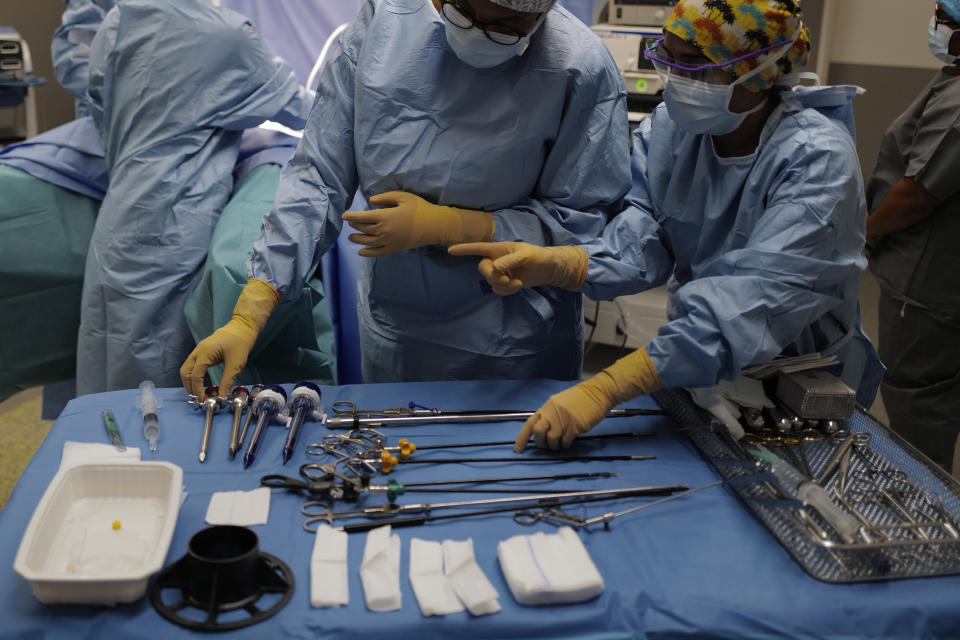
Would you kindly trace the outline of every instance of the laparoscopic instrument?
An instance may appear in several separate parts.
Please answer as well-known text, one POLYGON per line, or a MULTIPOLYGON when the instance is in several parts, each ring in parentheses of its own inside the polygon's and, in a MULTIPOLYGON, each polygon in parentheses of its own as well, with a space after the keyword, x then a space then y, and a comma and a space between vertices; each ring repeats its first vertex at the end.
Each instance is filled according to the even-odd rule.
POLYGON ((249 400, 249 391, 244 387, 238 386, 232 392, 227 403, 233 408, 234 413, 228 453, 232 460, 239 448, 239 428, 242 415, 248 404, 249 400))
POLYGON ((236 450, 239 451, 241 449, 246 438, 247 431, 253 415, 252 406, 263 385, 258 384, 251 387, 248 393, 247 403, 251 410, 247 412, 242 429, 239 436, 236 441, 236 450))
POLYGON ((297 384, 291 393, 289 410, 291 417, 287 437, 282 450, 282 460, 284 464, 292 457, 298 436, 304 422, 308 417, 317 416, 320 409, 321 390, 317 385, 311 382, 304 381, 297 384))
MULTIPOLYGON (((536 411, 522 410, 518 411, 496 410, 458 411, 444 411, 434 408, 420 407, 411 402, 409 407, 405 407, 375 410, 358 410, 353 401, 335 401, 331 406, 333 414, 324 420, 324 425, 331 429, 351 429, 376 426, 385 427, 419 425, 435 423, 474 423, 525 420, 533 415, 536 411)), ((663 409, 614 409, 607 413, 606 417, 622 417, 666 415, 663 409)))
POLYGON ((479 485, 552 480, 611 478, 620 476, 615 472, 592 472, 565 474, 522 476, 512 476, 449 480, 420 481, 401 483, 391 477, 384 485, 369 484, 369 477, 345 479, 329 474, 317 477, 305 469, 300 470, 307 480, 303 481, 281 475, 271 475, 263 476, 260 481, 262 486, 284 489, 290 491, 304 491, 311 499, 328 501, 341 500, 352 502, 357 501, 365 494, 385 494, 390 502, 407 492, 461 492, 494 493, 556 493, 562 490, 555 489, 534 490, 524 487, 516 487, 509 489, 494 489, 478 487, 459 488, 458 485, 479 485))
POLYGON ((149 444, 150 451, 155 454, 157 450, 157 442, 159 435, 158 409, 162 404, 155 394, 155 384, 149 380, 144 380, 139 386, 140 393, 136 400, 136 406, 141 409, 143 424, 143 433, 149 444))
MULTIPOLYGON (((334 448, 347 450, 357 457, 380 458, 383 450, 404 460, 417 451, 495 446, 514 445, 514 440, 491 441, 456 443, 445 443, 425 445, 417 445, 406 438, 399 438, 397 446, 386 446, 386 435, 371 429, 364 429, 365 434, 356 434, 352 432, 345 434, 327 434, 320 442, 307 445, 306 452, 312 455, 322 455, 334 448)), ((652 430, 647 432, 628 432, 579 436, 576 441, 643 437, 656 435, 652 430)))
POLYGON ((409 504, 403 505, 389 504, 352 511, 338 512, 327 512, 318 516, 307 508, 310 503, 305 504, 300 510, 306 515, 312 515, 303 526, 310 532, 309 523, 322 521, 331 522, 335 519, 353 517, 379 518, 408 513, 420 513, 424 515, 344 525, 342 529, 348 533, 363 532, 384 525, 389 525, 394 528, 422 525, 430 521, 487 515, 518 510, 516 505, 531 502, 540 507, 558 507, 566 505, 653 495, 667 495, 688 489, 683 485, 655 486, 523 496, 431 504, 409 504), (440 509, 466 507, 484 505, 502 505, 489 509, 434 515, 432 511, 440 509))
POLYGON ((218 388, 215 386, 210 386, 205 391, 206 396, 201 405, 205 412, 205 419, 200 452, 198 458, 201 463, 205 462, 208 451, 212 428, 212 422, 214 414, 224 406, 224 400, 218 396, 218 388))
POLYGON ((617 512, 610 512, 587 518, 566 512, 556 507, 548 507, 538 511, 533 509, 526 509, 515 512, 514 519, 518 524, 532 524, 542 521, 564 526, 570 526, 574 528, 584 528, 596 524, 602 523, 605 529, 609 529, 609 523, 616 518, 683 497, 721 484, 725 481, 721 480, 712 483, 677 493, 657 500, 617 512))
POLYGON ((578 456, 572 455, 560 456, 535 455, 524 457, 515 455, 510 457, 482 457, 402 459, 383 451, 378 458, 372 460, 364 457, 344 457, 344 464, 355 466, 378 462, 380 471, 385 474, 390 472, 399 464, 452 464, 475 463, 510 463, 517 464, 539 462, 601 462, 624 461, 640 461, 653 460, 657 457, 653 455, 610 455, 578 456))
POLYGON ((257 421, 243 457, 243 465, 245 469, 252 464, 257 454, 267 426, 272 422, 280 420, 287 401, 287 395, 284 389, 278 385, 267 385, 262 387, 252 405, 251 413, 257 417, 257 421))

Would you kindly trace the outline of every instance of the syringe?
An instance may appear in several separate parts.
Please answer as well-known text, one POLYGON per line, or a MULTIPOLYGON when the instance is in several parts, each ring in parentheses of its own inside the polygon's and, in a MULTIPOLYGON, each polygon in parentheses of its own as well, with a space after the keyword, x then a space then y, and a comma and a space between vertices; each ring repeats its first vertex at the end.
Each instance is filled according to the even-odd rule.
POLYGON ((136 404, 141 410, 143 421, 143 429, 144 437, 148 440, 150 451, 155 454, 157 450, 157 440, 159 436, 159 428, 157 411, 161 404, 160 400, 155 396, 155 384, 149 380, 144 380, 139 386, 140 395, 137 397, 136 404))

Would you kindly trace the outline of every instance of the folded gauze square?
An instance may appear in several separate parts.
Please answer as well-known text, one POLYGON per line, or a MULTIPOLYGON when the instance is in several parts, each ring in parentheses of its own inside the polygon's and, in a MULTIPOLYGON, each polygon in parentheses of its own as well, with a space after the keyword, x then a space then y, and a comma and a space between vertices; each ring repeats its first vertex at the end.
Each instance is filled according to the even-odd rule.
POLYGON ((236 491, 216 492, 212 494, 204 520, 211 525, 224 525, 247 526, 266 524, 268 520, 270 500, 270 488, 263 487, 248 491, 236 491))
POLYGON ((393 611, 401 608, 402 600, 399 578, 401 544, 399 536, 391 533, 391 526, 385 525, 368 531, 360 572, 367 607, 372 611, 393 611))
POLYGON ((327 524, 318 525, 310 566, 310 602, 313 607, 328 607, 346 605, 349 601, 347 563, 348 535, 345 531, 335 530, 327 524))
POLYGON ((586 601, 599 595, 604 589, 603 580, 576 532, 569 527, 561 527, 556 535, 539 532, 531 535, 519 535, 500 542, 498 546, 498 560, 509 587, 517 602, 524 605, 542 605, 572 603, 586 601))

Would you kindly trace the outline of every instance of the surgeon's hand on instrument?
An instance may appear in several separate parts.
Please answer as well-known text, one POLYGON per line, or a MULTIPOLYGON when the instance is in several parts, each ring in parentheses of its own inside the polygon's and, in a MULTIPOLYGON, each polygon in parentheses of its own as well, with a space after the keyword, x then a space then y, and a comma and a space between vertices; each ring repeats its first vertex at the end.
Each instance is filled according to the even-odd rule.
POLYGON ((251 278, 245 286, 235 306, 231 320, 199 343, 186 360, 180 370, 181 379, 188 393, 195 395, 202 401, 204 397, 204 375, 209 367, 222 362, 225 368, 218 389, 225 398, 230 392, 236 377, 244 367, 258 335, 265 325, 270 315, 279 303, 280 297, 275 288, 262 280, 251 278))
POLYGON ((514 450, 518 453, 524 451, 532 434, 536 447, 556 449, 569 447, 578 436, 588 431, 604 418, 605 414, 616 405, 639 395, 648 394, 661 388, 662 384, 658 373, 645 349, 641 348, 616 362, 591 378, 553 396, 524 424, 515 442, 514 450))
POLYGON ((428 245, 449 245, 465 242, 487 241, 492 238, 494 229, 492 213, 435 205, 414 194, 401 191, 391 191, 371 197, 369 201, 372 205, 387 207, 365 211, 348 211, 341 217, 360 233, 350 234, 349 240, 366 247, 358 251, 359 255, 368 257, 388 255, 428 245))
POLYGON ((568 289, 578 289, 586 279, 588 268, 588 255, 583 248, 572 246, 543 247, 522 242, 503 242, 491 243, 483 242, 454 245, 447 250, 453 255, 478 255, 483 257, 477 268, 498 295, 512 295, 522 288, 548 285, 568 289))

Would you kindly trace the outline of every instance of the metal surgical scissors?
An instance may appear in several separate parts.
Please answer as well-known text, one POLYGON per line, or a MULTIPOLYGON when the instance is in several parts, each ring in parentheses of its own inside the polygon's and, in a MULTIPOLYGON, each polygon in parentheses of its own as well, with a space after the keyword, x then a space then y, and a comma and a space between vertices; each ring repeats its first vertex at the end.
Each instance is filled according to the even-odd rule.
POLYGON ((265 487, 284 489, 294 491, 305 491, 310 497, 327 496, 332 488, 337 484, 332 480, 323 479, 306 482, 286 476, 277 474, 272 474, 261 477, 260 484, 265 487))

